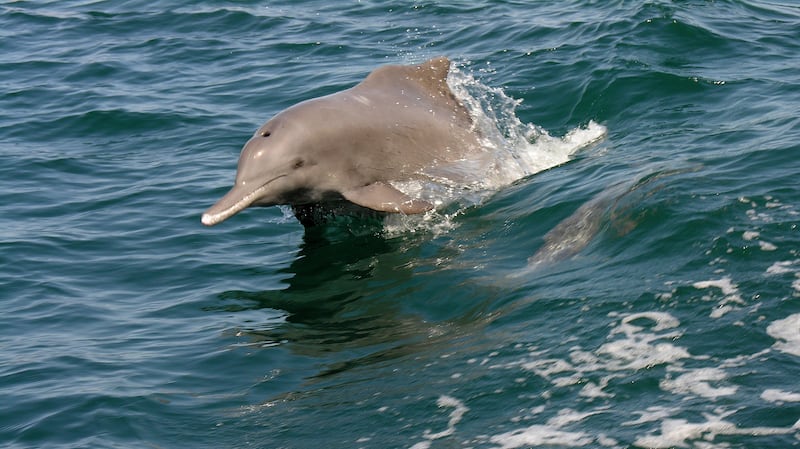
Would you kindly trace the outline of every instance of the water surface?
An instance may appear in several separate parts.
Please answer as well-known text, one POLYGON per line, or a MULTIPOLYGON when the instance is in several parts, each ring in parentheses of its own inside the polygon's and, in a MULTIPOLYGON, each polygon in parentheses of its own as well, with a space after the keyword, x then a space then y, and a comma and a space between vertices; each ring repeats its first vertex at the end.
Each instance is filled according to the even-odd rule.
POLYGON ((783 448, 800 446, 800 251, 798 192, 800 7, 779 1, 631 1, 309 2, 212 1, 190 6, 170 1, 8 1, 0 3, 0 343, 0 444, 10 448, 183 448, 455 448, 604 447, 783 448), (507 142, 496 150, 529 155, 531 164, 555 156, 566 158, 441 208, 431 221, 394 221, 382 226, 355 222, 306 232, 284 209, 251 209, 212 229, 200 225, 200 214, 230 187, 240 146, 271 115, 297 102, 353 86, 381 63, 416 63, 441 54, 449 56, 460 75, 451 83, 464 88, 507 142))

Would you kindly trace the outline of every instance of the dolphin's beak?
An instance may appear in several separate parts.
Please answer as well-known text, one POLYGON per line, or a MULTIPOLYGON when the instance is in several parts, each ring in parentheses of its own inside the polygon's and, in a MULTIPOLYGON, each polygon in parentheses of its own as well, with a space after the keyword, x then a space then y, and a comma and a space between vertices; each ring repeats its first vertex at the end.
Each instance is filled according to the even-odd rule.
POLYGON ((246 208, 257 198, 251 187, 240 184, 237 184, 203 214, 201 220, 204 225, 209 226, 216 225, 246 208))
POLYGON ((279 176, 254 189, 251 185, 246 185, 241 183, 237 183, 219 200, 203 214, 201 220, 204 225, 209 226, 215 225, 223 221, 240 212, 251 205, 262 197, 265 191, 270 187, 270 183, 283 176, 279 176))

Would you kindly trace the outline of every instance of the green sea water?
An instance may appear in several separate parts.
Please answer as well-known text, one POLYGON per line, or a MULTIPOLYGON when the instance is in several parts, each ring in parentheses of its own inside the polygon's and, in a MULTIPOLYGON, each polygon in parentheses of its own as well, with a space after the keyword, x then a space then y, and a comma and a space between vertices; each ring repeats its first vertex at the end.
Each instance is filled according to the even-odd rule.
POLYGON ((783 448, 800 446, 800 44, 800 4, 784 1, 340 1, 204 1, 0 1, 0 447, 15 448, 670 448, 783 448), (255 129, 274 114, 300 101, 352 87, 380 64, 415 64, 440 54, 452 58, 451 86, 494 135, 497 170, 474 169, 481 191, 461 191, 427 217, 393 217, 383 224, 350 219, 306 231, 284 207, 250 209, 211 229, 201 225, 200 216, 233 182, 239 151, 255 129))

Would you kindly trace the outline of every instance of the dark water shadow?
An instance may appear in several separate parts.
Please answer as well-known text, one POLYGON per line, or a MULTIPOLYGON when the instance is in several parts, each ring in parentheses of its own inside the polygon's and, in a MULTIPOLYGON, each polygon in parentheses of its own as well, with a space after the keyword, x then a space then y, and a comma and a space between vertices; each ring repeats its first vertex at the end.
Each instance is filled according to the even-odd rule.
POLYGON ((459 289, 471 289, 467 299, 442 287, 464 282, 457 273, 430 272, 430 260, 448 256, 448 250, 429 234, 417 233, 391 238, 384 236, 380 225, 350 222, 343 227, 338 224, 307 228, 295 261, 278 272, 286 276, 284 290, 228 291, 218 295, 227 304, 236 303, 239 310, 271 309, 285 312, 286 316, 281 323, 245 322, 237 328, 237 334, 249 341, 248 347, 271 349, 278 347, 288 352, 293 363, 311 358, 312 363, 304 371, 305 381, 318 381, 358 367, 367 367, 424 351, 432 345, 436 346, 485 326, 496 293, 459 285, 459 289))
POLYGON ((319 321, 324 321, 346 309, 348 303, 359 298, 359 290, 354 281, 368 279, 373 276, 375 268, 370 261, 398 248, 398 243, 389 241, 382 237, 378 228, 356 234, 350 233, 348 229, 332 226, 307 228, 298 252, 290 265, 276 272, 285 277, 286 288, 278 290, 250 291, 227 291, 218 295, 225 300, 241 300, 245 309, 258 309, 269 308, 287 312, 286 321, 290 323, 309 324, 319 321))

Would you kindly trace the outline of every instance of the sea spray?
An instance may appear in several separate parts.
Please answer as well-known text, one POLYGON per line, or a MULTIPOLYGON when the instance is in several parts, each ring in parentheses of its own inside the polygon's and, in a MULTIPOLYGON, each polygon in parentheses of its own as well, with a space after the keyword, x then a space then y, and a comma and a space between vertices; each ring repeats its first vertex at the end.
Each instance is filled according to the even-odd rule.
POLYGON ((467 208, 478 205, 505 186, 526 177, 568 162, 580 150, 602 139, 608 133, 605 127, 591 120, 585 127, 574 128, 562 137, 554 137, 541 127, 531 123, 523 123, 515 113, 522 101, 508 96, 502 88, 487 86, 466 71, 453 64, 447 80, 452 91, 460 102, 467 108, 473 120, 474 132, 479 135, 484 151, 475 157, 433 167, 424 172, 424 181, 418 180, 396 183, 396 187, 412 196, 424 199, 437 206, 436 210, 417 216, 392 215, 386 218, 384 232, 391 235, 420 230, 437 233, 446 232, 455 226, 451 220, 467 208))

